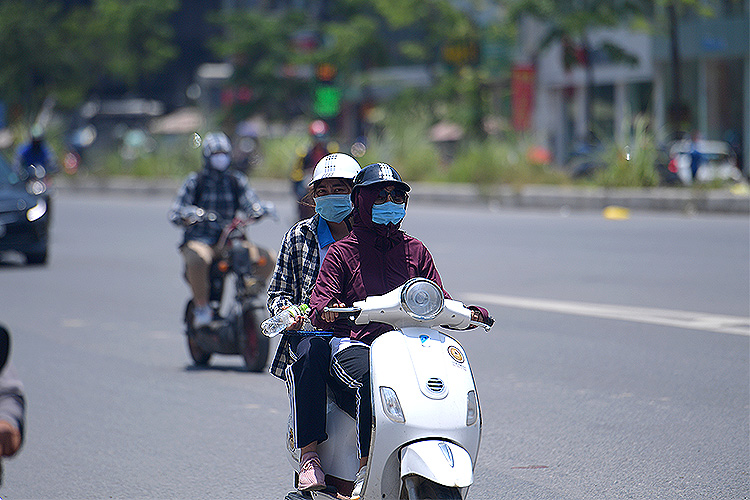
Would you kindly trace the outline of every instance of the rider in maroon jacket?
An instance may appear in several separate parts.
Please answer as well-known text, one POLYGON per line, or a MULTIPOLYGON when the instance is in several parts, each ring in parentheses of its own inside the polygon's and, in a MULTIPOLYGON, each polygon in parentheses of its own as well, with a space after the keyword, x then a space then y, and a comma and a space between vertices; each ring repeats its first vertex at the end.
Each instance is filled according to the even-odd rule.
MULTIPOLYGON (((351 195, 354 206, 352 230, 349 235, 330 246, 321 268, 309 302, 314 314, 312 320, 316 326, 333 330, 331 372, 341 383, 344 389, 355 393, 359 402, 358 412, 360 468, 352 497, 357 498, 361 491, 370 443, 371 407, 369 373, 369 346, 379 335, 393 329, 388 324, 374 323, 362 326, 335 322, 337 313, 323 312, 324 307, 350 305, 369 296, 382 295, 405 283, 409 278, 422 277, 430 279, 442 288, 442 282, 429 251, 421 241, 400 230, 401 221, 405 215, 409 188, 394 168, 382 162, 364 167, 356 177, 351 195)), ((472 305, 472 319, 486 322, 489 318, 487 310, 472 305)), ((446 299, 451 297, 443 290, 446 299)))

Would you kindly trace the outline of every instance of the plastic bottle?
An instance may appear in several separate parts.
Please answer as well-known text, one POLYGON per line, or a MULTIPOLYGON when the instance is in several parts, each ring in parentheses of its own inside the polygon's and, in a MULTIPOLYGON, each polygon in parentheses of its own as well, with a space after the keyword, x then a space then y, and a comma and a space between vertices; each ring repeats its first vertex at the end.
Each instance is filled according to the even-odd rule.
POLYGON ((276 315, 265 320, 261 324, 261 330, 264 335, 268 337, 274 337, 282 332, 295 322, 296 318, 302 315, 306 315, 309 310, 309 306, 305 304, 298 305, 300 306, 293 305, 285 309, 276 315))

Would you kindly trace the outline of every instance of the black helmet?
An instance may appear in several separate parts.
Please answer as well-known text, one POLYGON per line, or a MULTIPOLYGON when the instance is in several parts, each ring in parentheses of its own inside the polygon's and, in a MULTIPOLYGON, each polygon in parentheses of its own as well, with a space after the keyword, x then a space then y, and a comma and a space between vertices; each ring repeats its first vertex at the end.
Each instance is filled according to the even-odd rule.
POLYGON ((354 180, 354 184, 352 194, 353 195, 355 190, 359 187, 379 183, 389 183, 394 184, 405 191, 409 191, 410 187, 407 183, 403 182, 400 175, 393 167, 386 163, 374 163, 362 168, 356 176, 354 180))

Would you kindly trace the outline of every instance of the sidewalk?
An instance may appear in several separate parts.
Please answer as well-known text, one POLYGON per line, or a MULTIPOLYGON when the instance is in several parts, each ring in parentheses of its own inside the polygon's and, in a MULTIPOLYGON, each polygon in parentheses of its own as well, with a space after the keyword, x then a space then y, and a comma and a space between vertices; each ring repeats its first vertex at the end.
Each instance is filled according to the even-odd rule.
MULTIPOLYGON (((750 214, 750 189, 746 186, 739 186, 733 189, 719 189, 711 190, 680 188, 611 189, 596 187, 567 187, 532 185, 519 188, 508 186, 489 186, 481 188, 475 185, 420 183, 411 183, 410 199, 414 200, 458 204, 481 204, 496 207, 562 210, 576 211, 581 210, 598 211, 613 206, 639 211, 656 211, 694 213, 715 213, 750 214)), ((129 193, 143 195, 174 195, 181 185, 182 180, 148 180, 122 177, 112 178, 72 177, 58 176, 55 180, 55 188, 62 192, 101 193, 129 193)), ((251 184, 261 197, 290 195, 290 184, 285 180, 251 178, 251 184)))

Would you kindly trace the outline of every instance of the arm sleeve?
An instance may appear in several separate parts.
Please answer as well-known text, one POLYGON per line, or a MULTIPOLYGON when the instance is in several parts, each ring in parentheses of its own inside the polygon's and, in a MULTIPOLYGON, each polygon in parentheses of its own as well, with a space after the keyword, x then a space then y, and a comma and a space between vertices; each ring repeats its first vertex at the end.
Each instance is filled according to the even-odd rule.
POLYGON ((294 267, 294 257, 295 247, 293 243, 293 232, 291 229, 285 236, 282 242, 278 257, 269 285, 267 306, 269 311, 272 316, 278 313, 285 308, 293 304, 296 299, 296 286, 301 282, 301 278, 298 277, 294 267))
POLYGON ((21 433, 22 442, 23 442, 25 418, 25 399, 23 386, 15 371, 13 364, 9 361, 3 370, 0 374, 0 420, 5 420, 17 426, 21 433))
POLYGON ((195 205, 194 197, 197 180, 197 174, 191 174, 186 180, 179 190, 168 213, 169 221, 178 226, 182 224, 182 215, 186 208, 195 205))
POLYGON ((250 185, 246 176, 238 174, 238 183, 240 195, 239 204, 240 209, 245 212, 248 216, 256 218, 262 216, 264 212, 260 199, 250 185))
POLYGON ((344 302, 343 285, 345 271, 343 261, 335 243, 329 249, 322 263, 310 300, 310 306, 313 311, 311 318, 313 325, 319 328, 330 328, 331 324, 324 322, 320 317, 325 307, 329 305, 333 299, 344 302))

